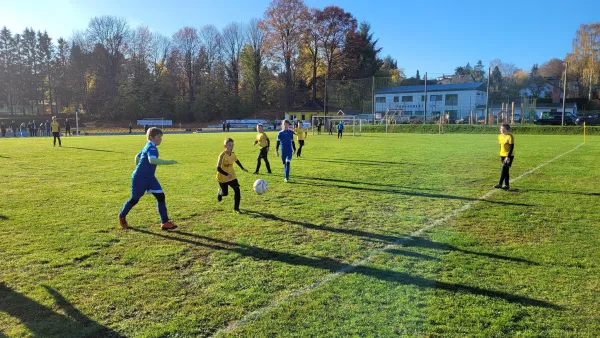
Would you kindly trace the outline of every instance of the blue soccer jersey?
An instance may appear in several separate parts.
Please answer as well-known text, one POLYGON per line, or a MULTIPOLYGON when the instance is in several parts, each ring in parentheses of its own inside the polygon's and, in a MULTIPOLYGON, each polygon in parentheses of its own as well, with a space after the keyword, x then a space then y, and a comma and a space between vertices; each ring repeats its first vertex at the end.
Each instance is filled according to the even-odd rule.
POLYGON ((157 165, 149 163, 149 158, 158 158, 159 154, 156 145, 152 142, 150 140, 138 155, 140 159, 135 170, 132 175, 135 178, 143 178, 154 177, 157 165))
POLYGON ((277 139, 280 144, 281 152, 287 154, 287 153, 291 154, 293 151, 293 146, 292 146, 294 134, 293 131, 289 130, 283 130, 278 133, 277 139))

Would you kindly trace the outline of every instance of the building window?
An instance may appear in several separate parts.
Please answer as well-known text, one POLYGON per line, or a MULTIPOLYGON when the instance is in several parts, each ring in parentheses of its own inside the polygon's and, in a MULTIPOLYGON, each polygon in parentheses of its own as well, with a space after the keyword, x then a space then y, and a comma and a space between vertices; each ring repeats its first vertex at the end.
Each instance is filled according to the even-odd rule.
POLYGON ((414 115, 419 116, 420 116, 424 115, 424 111, 416 111, 415 110, 414 115))
POLYGON ((425 95, 421 95, 421 102, 425 102, 425 95))
POLYGON ((305 119, 305 115, 304 114, 300 117, 303 117, 300 119, 304 121, 305 119))
POLYGON ((442 101, 442 95, 430 95, 430 101, 434 102, 441 101, 442 101))
POLYGON ((445 105, 448 106, 454 106, 458 105, 458 94, 446 94, 445 101, 445 105))
POLYGON ((399 102, 399 96, 394 96, 393 99, 394 104, 395 103, 399 102))
POLYGON ((376 97, 376 103, 386 103, 386 97, 376 97))
POLYGON ((402 98, 402 102, 413 102, 413 96, 403 96, 402 98))

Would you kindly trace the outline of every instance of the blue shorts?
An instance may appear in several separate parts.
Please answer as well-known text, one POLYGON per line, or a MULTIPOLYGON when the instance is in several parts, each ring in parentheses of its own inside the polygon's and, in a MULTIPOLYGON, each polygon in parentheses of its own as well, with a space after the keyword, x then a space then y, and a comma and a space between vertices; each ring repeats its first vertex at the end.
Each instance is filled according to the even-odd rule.
POLYGON ((163 193, 162 188, 156 177, 148 177, 138 178, 132 177, 131 195, 132 199, 140 199, 146 193, 163 193))
POLYGON ((281 155, 282 163, 285 165, 286 162, 291 162, 292 160, 292 156, 293 152, 289 152, 285 151, 287 152, 282 152, 281 155))

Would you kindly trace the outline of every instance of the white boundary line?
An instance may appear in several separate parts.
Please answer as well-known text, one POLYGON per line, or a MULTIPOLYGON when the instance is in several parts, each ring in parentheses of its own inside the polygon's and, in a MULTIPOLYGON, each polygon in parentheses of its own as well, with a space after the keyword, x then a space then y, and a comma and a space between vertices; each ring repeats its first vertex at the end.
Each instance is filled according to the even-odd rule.
MULTIPOLYGON (((226 327, 216 331, 213 337, 221 334, 228 333, 257 319, 266 313, 278 307, 282 304, 290 300, 298 297, 313 290, 330 281, 345 274, 353 271, 371 260, 376 256, 382 253, 390 250, 409 241, 436 226, 442 223, 446 222, 472 207, 474 205, 483 200, 489 198, 500 189, 493 189, 488 192, 476 200, 474 200, 455 210, 446 216, 433 221, 428 225, 413 232, 406 237, 400 238, 395 242, 373 252, 366 257, 352 263, 336 272, 331 273, 309 285, 297 289, 281 299, 277 300, 266 306, 249 313, 239 320, 232 323, 226 327)), ((516 182, 528 176, 534 172, 560 158, 580 148, 583 143, 570 150, 546 162, 539 165, 515 178, 510 182, 516 182)))

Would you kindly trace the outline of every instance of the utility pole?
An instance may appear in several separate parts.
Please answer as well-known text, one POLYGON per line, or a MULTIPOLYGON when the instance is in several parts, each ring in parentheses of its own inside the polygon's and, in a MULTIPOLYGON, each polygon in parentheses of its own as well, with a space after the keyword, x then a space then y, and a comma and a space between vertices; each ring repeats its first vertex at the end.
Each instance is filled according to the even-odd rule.
POLYGON ((373 124, 375 124, 375 98, 374 94, 375 82, 375 78, 376 77, 372 76, 372 108, 373 124))
POLYGON ((489 93, 490 75, 491 75, 490 73, 491 67, 489 67, 488 70, 487 88, 486 97, 486 108, 485 123, 488 124, 488 115, 489 115, 488 111, 489 93))
POLYGON ((426 71, 424 79, 425 77, 424 95, 424 118, 423 122, 425 123, 427 119, 426 120, 427 110, 427 73, 426 71))
POLYGON ((562 116, 562 120, 561 125, 564 126, 565 106, 566 100, 566 96, 567 78, 568 62, 565 62, 564 82, 563 83, 563 97, 562 116))

